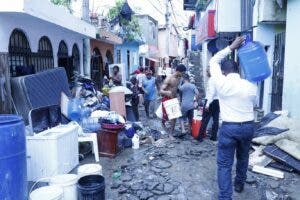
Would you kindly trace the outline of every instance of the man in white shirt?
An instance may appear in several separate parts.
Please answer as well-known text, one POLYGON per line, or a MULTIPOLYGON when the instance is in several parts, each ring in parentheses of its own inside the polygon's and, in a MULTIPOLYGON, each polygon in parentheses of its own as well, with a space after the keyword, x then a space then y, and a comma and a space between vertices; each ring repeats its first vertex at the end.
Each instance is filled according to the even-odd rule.
POLYGON ((210 78, 211 76, 208 67, 207 72, 208 80, 206 94, 206 101, 202 116, 202 122, 197 139, 201 142, 205 136, 206 129, 208 124, 211 117, 213 118, 213 121, 211 135, 210 139, 213 141, 217 141, 217 134, 219 126, 219 112, 220 114, 219 101, 217 95, 216 90, 213 84, 213 82, 210 78))
POLYGON ((232 181, 231 173, 234 160, 234 154, 236 153, 237 162, 236 165, 236 175, 234 183, 235 191, 239 193, 243 191, 248 165, 250 144, 253 136, 254 126, 254 114, 253 109, 256 99, 257 86, 253 83, 241 78, 238 72, 238 64, 231 60, 224 60, 220 66, 221 60, 240 46, 244 41, 244 37, 237 37, 231 45, 220 51, 210 60, 210 69, 211 77, 219 99, 221 113, 222 123, 219 134, 217 160, 218 170, 219 200, 232 200, 232 181))

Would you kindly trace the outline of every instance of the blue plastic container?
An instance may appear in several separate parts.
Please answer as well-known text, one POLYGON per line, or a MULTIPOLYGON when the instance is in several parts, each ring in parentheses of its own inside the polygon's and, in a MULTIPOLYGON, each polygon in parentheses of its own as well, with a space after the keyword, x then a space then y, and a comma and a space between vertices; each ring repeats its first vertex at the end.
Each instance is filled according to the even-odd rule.
POLYGON ((27 200, 27 178, 26 155, 26 143, 25 130, 24 123, 22 117, 14 115, 0 115, 0 199, 15 200, 27 200))
POLYGON ((267 78, 271 75, 271 71, 267 57, 265 50, 263 46, 263 45, 258 42, 254 41, 249 41, 251 40, 247 37, 244 45, 239 48, 238 51, 238 56, 244 73, 245 79, 246 79, 253 82, 257 82, 262 81, 267 78))
POLYGON ((74 121, 80 122, 78 121, 80 121, 82 116, 81 105, 81 100, 77 98, 73 99, 71 99, 68 104, 68 118, 74 121))

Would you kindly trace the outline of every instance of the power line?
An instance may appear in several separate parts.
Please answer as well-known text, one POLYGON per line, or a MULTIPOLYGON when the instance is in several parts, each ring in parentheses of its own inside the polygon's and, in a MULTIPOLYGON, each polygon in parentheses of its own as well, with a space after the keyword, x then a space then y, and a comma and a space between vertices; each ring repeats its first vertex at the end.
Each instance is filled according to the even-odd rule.
POLYGON ((155 6, 152 2, 151 0, 147 0, 160 14, 165 15, 163 12, 164 11, 162 11, 155 6))

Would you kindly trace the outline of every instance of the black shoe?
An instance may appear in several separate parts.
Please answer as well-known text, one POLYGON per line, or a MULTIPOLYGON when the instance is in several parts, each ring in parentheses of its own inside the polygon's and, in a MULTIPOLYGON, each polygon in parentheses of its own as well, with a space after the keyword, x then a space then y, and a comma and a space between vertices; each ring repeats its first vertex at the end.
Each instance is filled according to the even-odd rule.
POLYGON ((203 142, 203 137, 199 137, 195 139, 198 141, 199 142, 203 142))
POLYGON ((217 141, 217 138, 215 137, 210 137, 210 140, 213 141, 217 141))
POLYGON ((241 193, 244 189, 244 185, 242 184, 236 184, 234 185, 234 189, 237 193, 241 193))

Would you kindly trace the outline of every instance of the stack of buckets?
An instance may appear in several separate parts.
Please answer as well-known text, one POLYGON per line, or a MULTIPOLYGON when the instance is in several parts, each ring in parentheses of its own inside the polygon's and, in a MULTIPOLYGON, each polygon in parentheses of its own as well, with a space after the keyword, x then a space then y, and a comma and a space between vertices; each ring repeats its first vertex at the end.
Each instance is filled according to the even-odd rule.
POLYGON ((105 200, 105 180, 102 174, 102 169, 101 165, 97 164, 87 164, 79 167, 78 170, 78 174, 64 174, 55 176, 49 179, 49 186, 42 187, 35 190, 30 194, 30 200, 78 200, 76 199, 83 200, 94 199, 105 200))

